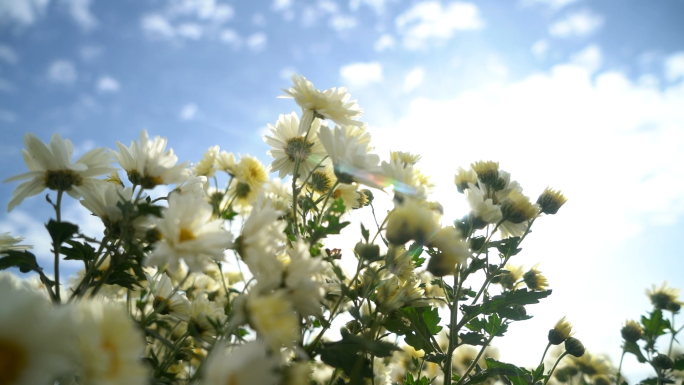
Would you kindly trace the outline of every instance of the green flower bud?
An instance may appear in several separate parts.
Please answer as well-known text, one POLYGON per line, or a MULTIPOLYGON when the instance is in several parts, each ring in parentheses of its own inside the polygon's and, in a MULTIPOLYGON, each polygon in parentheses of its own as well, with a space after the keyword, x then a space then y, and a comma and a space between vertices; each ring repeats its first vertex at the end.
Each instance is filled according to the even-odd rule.
POLYGON ((363 259, 371 261, 376 259, 379 255, 380 250, 378 245, 373 244, 369 244, 358 242, 354 249, 357 254, 363 259))
POLYGON ((565 342, 565 348, 567 353, 575 357, 579 357, 583 356, 585 352, 585 348, 581 342, 577 339, 573 337, 568 337, 565 342))
POLYGON ((641 326, 636 322, 632 320, 628 320, 621 330, 621 334, 624 339, 629 342, 635 342, 639 340, 643 337, 643 330, 641 326))
POLYGON ((674 365, 673 361, 668 355, 662 354, 658 354, 653 360, 652 362, 655 367, 659 369, 667 370, 668 369, 672 369, 674 365))

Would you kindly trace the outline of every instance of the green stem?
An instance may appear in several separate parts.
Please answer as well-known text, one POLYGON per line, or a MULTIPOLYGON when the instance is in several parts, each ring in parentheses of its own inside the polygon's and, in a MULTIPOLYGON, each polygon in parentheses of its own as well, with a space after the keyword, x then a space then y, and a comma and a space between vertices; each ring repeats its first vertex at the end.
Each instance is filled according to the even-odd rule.
MULTIPOLYGON (((61 248, 61 243, 53 245, 54 249, 54 263, 55 285, 55 296, 54 303, 61 303, 60 286, 60 273, 59 266, 60 258, 59 256, 61 248)), ((57 201, 55 205, 56 217, 56 221, 61 224, 61 203, 64 190, 58 190, 57 195, 57 201)))
MULTIPOLYGON (((538 367, 542 365, 546 354, 547 354, 549 347, 550 349, 551 343, 549 342, 546 347, 543 354, 539 364, 538 363, 538 367)), ((537 378, 535 377, 533 380, 533 382, 536 382, 537 378)))
POLYGON ((471 362, 470 366, 468 367, 463 375, 459 381, 460 385, 463 381, 472 370, 476 366, 478 362, 485 350, 489 345, 494 338, 496 334, 492 334, 487 340, 485 344, 483 345, 475 359, 471 362))
POLYGON ((443 370, 445 374, 444 380, 445 384, 451 382, 452 374, 452 365, 453 353, 456 348, 456 344, 458 340, 457 332, 457 324, 458 302, 460 295, 461 284, 459 281, 460 266, 454 274, 454 279, 452 301, 449 305, 451 313, 449 329, 449 341, 445 363, 443 370))
POLYGON ((617 373, 616 385, 620 385, 621 371, 621 369, 623 362, 624 357, 627 351, 623 350, 620 361, 617 373))
MULTIPOLYGON (((327 194, 323 202, 323 204, 321 208, 321 213, 324 213, 325 208, 330 197, 334 192, 335 188, 340 184, 339 180, 335 182, 335 183, 330 189, 327 194)), ((320 214, 317 223, 317 225, 319 225, 323 222, 322 221, 324 215, 320 214)))
POLYGON ((551 377, 556 368, 558 364, 568 353, 566 350, 557 360, 551 370, 548 374, 547 377, 544 382, 544 385, 546 385, 546 384, 551 377))
POLYGON ((672 312, 672 319, 671 330, 672 334, 669 346, 668 352, 668 356, 671 356, 673 345, 677 332, 675 330, 675 312, 672 312))

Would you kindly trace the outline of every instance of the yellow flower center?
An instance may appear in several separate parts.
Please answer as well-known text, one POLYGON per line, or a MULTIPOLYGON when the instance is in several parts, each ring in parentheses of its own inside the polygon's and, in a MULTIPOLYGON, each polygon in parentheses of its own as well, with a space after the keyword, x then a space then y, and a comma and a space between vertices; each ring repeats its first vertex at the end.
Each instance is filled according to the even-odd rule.
POLYGON ((101 346, 104 351, 109 355, 109 367, 107 373, 108 376, 113 377, 117 376, 120 372, 121 366, 119 357, 117 353, 116 348, 112 342, 108 339, 104 340, 101 346))
POLYGON ((13 341, 10 340, 0 339, 0 385, 13 384, 17 382, 25 368, 27 363, 27 356, 24 349, 13 341))
POLYGON ((194 233, 190 230, 182 228, 180 231, 179 238, 179 242, 183 242, 196 239, 196 237, 194 233))
POLYGON ((46 187, 52 190, 67 191, 73 186, 81 186, 83 183, 83 178, 77 173, 71 170, 48 170, 45 174, 45 187, 46 187))
POLYGON ((227 385, 238 385, 237 375, 235 374, 231 374, 228 378, 226 384, 227 385))

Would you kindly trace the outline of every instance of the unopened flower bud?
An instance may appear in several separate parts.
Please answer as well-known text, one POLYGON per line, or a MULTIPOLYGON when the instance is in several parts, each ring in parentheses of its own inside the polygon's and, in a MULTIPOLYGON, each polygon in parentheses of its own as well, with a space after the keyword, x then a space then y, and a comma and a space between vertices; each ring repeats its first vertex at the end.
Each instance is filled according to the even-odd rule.
POLYGON ((567 353, 575 357, 579 357, 583 356, 585 352, 585 348, 583 344, 577 339, 573 337, 568 337, 565 342, 565 349, 567 353))
POLYGON ((479 161, 470 165, 474 171, 481 182, 485 184, 490 184, 494 183, 498 180, 499 176, 498 170, 499 166, 498 162, 488 161, 479 161))
POLYGON ((362 331, 362 326, 359 321, 355 320, 354 320, 347 322, 345 325, 346 329, 352 334, 356 335, 357 334, 362 331))
POLYGON ((527 287, 531 290, 545 290, 548 285, 547 279, 542 275, 540 271, 537 270, 536 265, 523 275, 523 279, 527 287))
POLYGON ((639 340, 643 337, 643 330, 640 324, 632 320, 628 320, 621 330, 621 334, 624 339, 629 342, 635 342, 639 340))
POLYGON ((612 385, 613 383, 610 378, 605 375, 598 375, 593 378, 593 385, 612 385))
POLYGON ((681 308, 681 304, 679 302, 673 301, 671 302, 670 302, 666 305, 666 309, 674 313, 678 313, 681 308))
POLYGON ((548 337, 548 342, 554 345, 558 345, 563 342, 572 335, 572 325, 566 321, 566 317, 563 317, 557 322, 553 328, 549 330, 548 337))
POLYGON ((561 192, 560 190, 553 190, 547 187, 539 197, 537 203, 540 207, 540 211, 545 214, 556 214, 561 206, 562 206, 566 203, 567 199, 561 192))
POLYGON ((514 223, 521 223, 536 217, 539 211, 539 208, 531 203, 527 197, 516 191, 512 191, 501 205, 501 212, 504 220, 514 223))
POLYGON ((379 255, 379 246, 374 244, 369 244, 361 242, 358 242, 354 249, 357 254, 363 259, 368 260, 375 260, 379 255))
POLYGON ((665 354, 659 354, 653 359, 652 363, 656 368, 665 370, 673 368, 674 364, 673 360, 667 355, 665 354))

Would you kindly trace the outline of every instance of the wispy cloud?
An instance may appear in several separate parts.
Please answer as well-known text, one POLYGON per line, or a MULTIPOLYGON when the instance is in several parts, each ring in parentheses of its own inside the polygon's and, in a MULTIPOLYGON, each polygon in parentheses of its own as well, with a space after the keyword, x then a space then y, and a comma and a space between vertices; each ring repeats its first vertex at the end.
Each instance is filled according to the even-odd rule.
POLYGON ((46 13, 46 10, 50 0, 9 0, 5 1, 0 1, 0 23, 5 22, 9 24, 15 24, 21 26, 28 26, 33 24, 46 13))
POLYGON ((664 63, 665 71, 665 75, 668 80, 672 81, 676 81, 684 78, 684 52, 678 52, 667 57, 664 63))
POLYGON ((206 37, 220 38, 222 27, 226 22, 234 17, 235 11, 230 5, 218 3, 214 0, 178 0, 170 3, 167 7, 143 16, 140 22, 140 27, 147 36, 151 38, 170 40, 178 39, 193 40, 199 40, 206 37))
POLYGON ((464 2, 452 2, 444 7, 440 1, 427 1, 418 3, 397 17, 395 23, 398 30, 404 37, 403 42, 405 47, 411 49, 418 49, 425 48, 430 41, 442 41, 450 39, 457 31, 470 31, 482 29, 485 24, 480 15, 479 9, 475 4, 464 2))
POLYGON ((251 35, 247 37, 245 42, 247 46, 251 51, 255 52, 259 52, 265 49, 267 44, 268 39, 266 34, 262 32, 258 32, 251 35))
POLYGON ((404 92, 411 92, 422 84, 424 79, 425 71, 423 67, 416 67, 409 72, 406 76, 404 80, 404 92))
POLYGON ((602 52, 599 46, 594 44, 588 46, 582 50, 571 56, 571 62, 575 64, 583 67, 587 69, 590 73, 594 73, 601 67, 602 63, 602 52))
POLYGON ((47 73, 47 79, 51 82, 56 84, 71 85, 75 83, 77 79, 78 75, 75 67, 71 61, 60 59, 52 62, 48 68, 47 73))
POLYGON ((103 76, 98 79, 96 86, 97 91, 104 93, 114 93, 119 91, 121 87, 119 82, 112 77, 108 76, 103 76))
POLYGON ((603 26, 605 18, 586 9, 568 14, 563 18, 555 22, 549 26, 549 34, 554 37, 559 38, 586 37, 594 33, 603 26))
POLYGON ((343 66, 340 69, 340 75, 344 83, 352 87, 363 87, 375 83, 380 83, 383 79, 383 72, 382 65, 378 62, 360 63, 354 63, 343 66))
POLYGON ((578 2, 582 0, 520 0, 519 4, 524 7, 537 6, 542 5, 540 6, 545 6, 553 10, 558 10, 570 5, 578 2))
POLYGON ((67 7, 71 18, 85 31, 89 31, 97 27, 99 23, 95 16, 92 13, 90 8, 92 0, 61 0, 67 7))
POLYGON ((358 23, 355 17, 343 15, 335 15, 330 18, 329 23, 330 28, 334 30, 339 32, 352 29, 356 27, 358 23))
POLYGON ((190 121, 195 119, 197 115, 198 111, 198 108, 196 104, 192 103, 188 103, 182 107, 179 113, 179 119, 183 121, 190 121))
POLYGON ((396 42, 393 36, 389 34, 384 34, 375 42, 374 47, 375 51, 380 52, 393 48, 396 44, 396 42))
POLYGON ((17 63, 19 59, 17 54, 16 53, 10 46, 6 45, 0 44, 0 60, 10 64, 15 64, 17 63))

